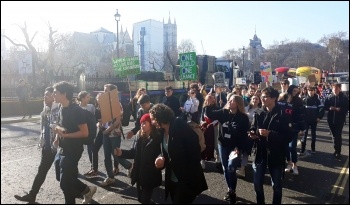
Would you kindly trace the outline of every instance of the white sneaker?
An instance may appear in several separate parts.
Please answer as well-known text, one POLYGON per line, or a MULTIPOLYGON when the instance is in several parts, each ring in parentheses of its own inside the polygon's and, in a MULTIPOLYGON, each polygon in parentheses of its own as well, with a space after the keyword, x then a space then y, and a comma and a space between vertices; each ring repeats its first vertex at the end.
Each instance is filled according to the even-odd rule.
POLYGON ((237 174, 242 177, 245 177, 245 169, 246 168, 242 167, 236 171, 236 175, 237 174))
POLYGON ((116 179, 112 178, 107 177, 100 185, 101 186, 107 186, 114 183, 116 181, 114 180, 116 179))
POLYGON ((202 167, 202 169, 205 169, 206 168, 205 161, 206 160, 201 160, 200 163, 202 167))
POLYGON ((292 171, 294 175, 298 175, 299 174, 298 169, 295 165, 292 169, 292 171))
POLYGON ((291 172, 292 168, 292 165, 288 164, 286 168, 285 167, 285 172, 291 172))
POLYGON ((89 204, 91 201, 93 196, 96 192, 97 188, 96 186, 89 186, 90 191, 86 194, 84 196, 84 201, 83 199, 82 204, 89 204))

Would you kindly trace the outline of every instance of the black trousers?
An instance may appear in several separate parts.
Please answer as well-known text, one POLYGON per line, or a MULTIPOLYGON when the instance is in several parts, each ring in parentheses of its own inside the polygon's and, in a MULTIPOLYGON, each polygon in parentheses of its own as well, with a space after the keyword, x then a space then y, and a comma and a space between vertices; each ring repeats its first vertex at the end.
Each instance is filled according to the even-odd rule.
POLYGON ((171 181, 170 183, 170 187, 169 188, 170 194, 173 204, 192 204, 192 203, 196 197, 194 194, 192 194, 190 190, 184 190, 187 188, 181 186, 179 183, 180 182, 175 182, 171 181))
POLYGON ((334 148, 336 154, 341 154, 342 138, 342 132, 344 124, 344 122, 338 123, 328 122, 329 126, 333 136, 333 140, 334 148))
POLYGON ((42 149, 42 151, 41 160, 39 165, 38 172, 35 177, 32 187, 29 193, 30 194, 36 196, 38 193, 40 189, 46 178, 46 176, 53 163, 55 158, 56 152, 54 152, 50 149, 48 150, 42 149))
POLYGON ((153 188, 151 189, 146 189, 139 185, 139 183, 135 183, 137 184, 138 200, 141 204, 152 204, 153 200, 152 202, 153 188))

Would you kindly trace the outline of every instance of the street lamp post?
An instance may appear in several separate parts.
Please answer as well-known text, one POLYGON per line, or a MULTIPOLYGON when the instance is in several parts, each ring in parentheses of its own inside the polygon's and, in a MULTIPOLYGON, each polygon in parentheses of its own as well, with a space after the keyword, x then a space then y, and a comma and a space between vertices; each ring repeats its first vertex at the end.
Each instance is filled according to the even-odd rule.
POLYGON ((244 45, 242 51, 243 49, 243 61, 242 70, 244 73, 245 68, 245 64, 244 57, 245 48, 244 45))
POLYGON ((117 23, 117 58, 119 58, 119 29, 118 24, 120 20, 121 15, 118 13, 118 9, 116 9, 116 14, 114 16, 117 23))

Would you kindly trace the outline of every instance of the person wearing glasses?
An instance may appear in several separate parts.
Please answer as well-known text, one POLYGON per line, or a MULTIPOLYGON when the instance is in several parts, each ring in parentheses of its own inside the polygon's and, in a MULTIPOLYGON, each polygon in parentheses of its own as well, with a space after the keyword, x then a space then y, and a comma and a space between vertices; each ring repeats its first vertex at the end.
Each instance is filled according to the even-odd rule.
POLYGON ((281 83, 281 93, 285 93, 283 94, 287 93, 287 91, 289 87, 290 83, 288 79, 284 79, 281 83))
POLYGON ((316 135, 316 131, 317 123, 322 119, 324 115, 324 111, 323 106, 319 99, 318 95, 316 93, 316 87, 308 86, 307 89, 307 95, 304 100, 305 108, 305 132, 301 145, 302 143, 301 151, 299 155, 302 156, 305 154, 306 143, 307 139, 308 131, 309 127, 311 127, 311 138, 312 136, 311 149, 313 154, 317 152, 315 151, 316 135))
POLYGON ((271 181, 273 190, 273 199, 272 204, 281 204, 282 196, 282 180, 285 163, 285 146, 290 140, 292 138, 291 131, 292 126, 290 118, 286 114, 281 106, 276 103, 279 95, 278 91, 271 87, 267 87, 262 90, 261 100, 262 102, 262 107, 257 109, 254 115, 251 127, 248 133, 249 137, 254 141, 253 149, 252 150, 253 162, 252 166, 254 171, 254 188, 256 196, 256 200, 257 204, 265 204, 264 189, 263 190, 264 182, 264 177, 268 166, 269 173, 271 177, 271 181))

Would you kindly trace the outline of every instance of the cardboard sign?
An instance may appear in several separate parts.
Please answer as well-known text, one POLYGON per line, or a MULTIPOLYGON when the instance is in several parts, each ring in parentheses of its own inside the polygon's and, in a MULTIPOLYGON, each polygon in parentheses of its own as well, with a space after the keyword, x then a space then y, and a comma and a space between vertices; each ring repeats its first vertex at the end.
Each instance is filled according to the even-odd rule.
POLYGON ((281 89, 281 85, 278 81, 278 83, 272 83, 272 87, 277 90, 280 91, 281 89))
POLYGON ((316 82, 316 78, 314 74, 308 76, 308 80, 310 83, 313 82, 315 83, 316 82))
POLYGON ((215 72, 212 76, 214 80, 214 85, 218 87, 224 87, 226 86, 225 81, 225 73, 223 72, 215 72))
POLYGON ((101 114, 101 123, 104 124, 108 122, 113 120, 114 118, 121 117, 121 112, 119 100, 118 96, 118 92, 116 89, 112 90, 112 91, 104 93, 100 95, 98 103, 100 104, 101 114))

